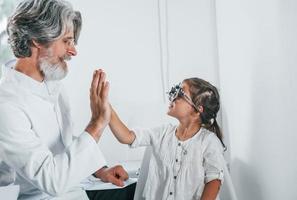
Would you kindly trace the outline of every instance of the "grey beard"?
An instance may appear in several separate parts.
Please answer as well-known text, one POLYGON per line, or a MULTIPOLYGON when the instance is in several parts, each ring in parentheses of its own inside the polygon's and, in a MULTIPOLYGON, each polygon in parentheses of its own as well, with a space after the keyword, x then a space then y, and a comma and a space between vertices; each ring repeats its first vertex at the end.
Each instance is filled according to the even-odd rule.
POLYGON ((44 75, 44 79, 48 81, 60 80, 64 78, 67 74, 68 72, 67 68, 64 69, 59 63, 55 64, 51 64, 47 59, 43 58, 41 59, 40 60, 40 69, 44 75))

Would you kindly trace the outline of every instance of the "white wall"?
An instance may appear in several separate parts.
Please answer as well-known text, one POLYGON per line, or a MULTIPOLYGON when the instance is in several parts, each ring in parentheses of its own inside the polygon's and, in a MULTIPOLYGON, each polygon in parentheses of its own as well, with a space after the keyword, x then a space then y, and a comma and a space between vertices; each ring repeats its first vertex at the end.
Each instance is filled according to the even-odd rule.
POLYGON ((297 60, 297 2, 293 0, 227 0, 217 2, 218 41, 219 51, 220 75, 223 106, 223 120, 224 130, 230 134, 231 154, 231 172, 239 200, 277 200, 281 199, 290 200, 297 199, 297 172, 297 161, 296 157, 297 149, 296 143, 297 139, 296 128, 297 97, 296 93, 297 89, 297 70, 296 66, 297 60))
MULTIPOLYGON (((164 102, 161 78, 160 57, 160 43, 158 19, 158 1, 132 0, 123 1, 119 0, 92 1, 88 0, 84 1, 72 0, 74 7, 82 12, 83 22, 83 27, 78 47, 78 56, 71 61, 69 74, 65 81, 74 110, 74 117, 78 134, 85 128, 90 116, 88 94, 89 86, 93 70, 100 67, 104 68, 107 73, 111 85, 110 98, 111 102, 127 125, 131 127, 136 126, 151 127, 169 121, 175 122, 174 120, 166 116, 167 102, 164 102)), ((170 85, 181 81, 187 77, 199 76, 217 84, 217 57, 214 9, 214 1, 193 0, 179 1, 168 1, 168 17, 169 77, 170 85)), ((112 164, 127 160, 140 160, 143 153, 142 149, 129 150, 127 146, 122 145, 117 142, 107 129, 101 140, 100 145, 108 161, 112 164)), ((164 16, 164 10, 161 6, 161 17, 164 16)), ((165 1, 159 3, 164 5, 165 1)))

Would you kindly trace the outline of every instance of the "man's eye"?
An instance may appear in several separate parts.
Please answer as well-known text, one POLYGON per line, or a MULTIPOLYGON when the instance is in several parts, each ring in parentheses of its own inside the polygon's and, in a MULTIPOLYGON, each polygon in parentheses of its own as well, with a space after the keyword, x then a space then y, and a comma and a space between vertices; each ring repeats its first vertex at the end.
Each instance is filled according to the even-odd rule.
POLYGON ((75 39, 65 39, 67 40, 63 40, 63 41, 65 45, 70 45, 68 46, 72 45, 75 45, 74 40, 75 39))

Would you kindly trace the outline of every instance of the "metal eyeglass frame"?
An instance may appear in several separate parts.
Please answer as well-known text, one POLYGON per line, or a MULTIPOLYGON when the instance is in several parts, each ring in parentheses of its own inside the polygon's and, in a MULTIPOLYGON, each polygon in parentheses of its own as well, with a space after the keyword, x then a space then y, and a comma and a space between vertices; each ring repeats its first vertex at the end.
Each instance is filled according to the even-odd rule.
POLYGON ((198 112, 199 112, 198 108, 193 102, 189 96, 187 96, 182 88, 182 83, 181 83, 174 85, 169 92, 167 92, 169 100, 170 101, 172 102, 179 97, 181 97, 185 100, 198 112))

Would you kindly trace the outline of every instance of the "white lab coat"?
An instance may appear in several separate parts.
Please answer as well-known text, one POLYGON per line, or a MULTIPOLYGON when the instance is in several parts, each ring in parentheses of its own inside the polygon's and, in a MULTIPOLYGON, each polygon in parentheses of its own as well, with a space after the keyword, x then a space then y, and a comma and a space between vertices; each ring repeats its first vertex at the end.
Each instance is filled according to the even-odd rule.
POLYGON ((40 83, 23 74, 12 69, 8 69, 0 81, 0 185, 14 181, 14 184, 20 185, 20 192, 19 199, 28 199, 32 200, 37 199, 87 199, 86 193, 79 187, 79 182, 96 171, 107 164, 96 142, 88 133, 84 132, 77 138, 73 138, 73 130, 71 121, 69 104, 59 82, 46 82, 40 83))

